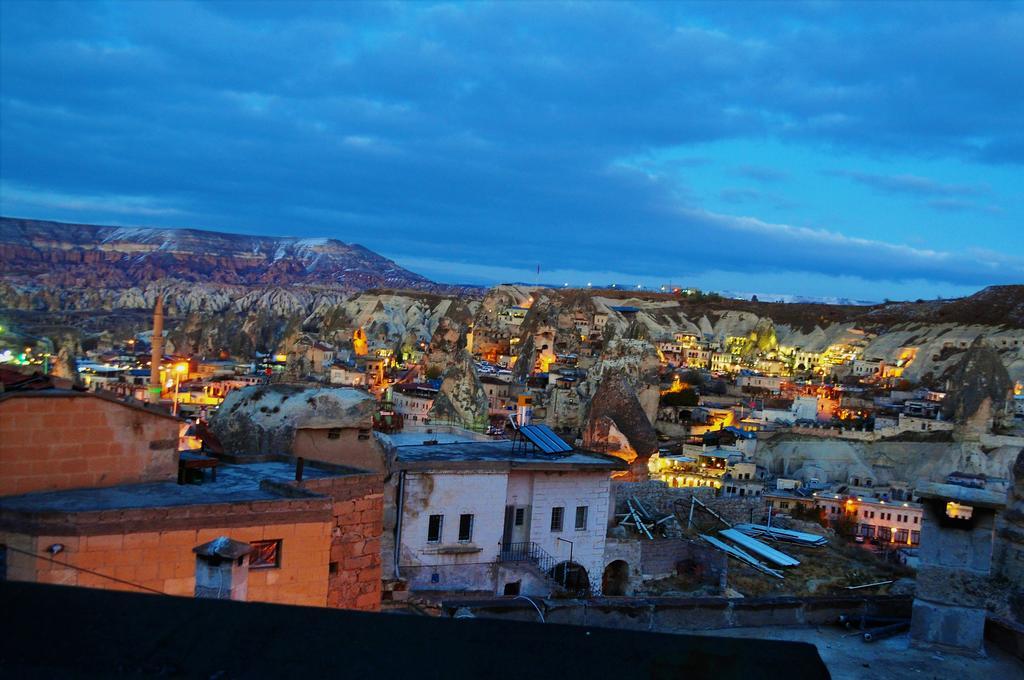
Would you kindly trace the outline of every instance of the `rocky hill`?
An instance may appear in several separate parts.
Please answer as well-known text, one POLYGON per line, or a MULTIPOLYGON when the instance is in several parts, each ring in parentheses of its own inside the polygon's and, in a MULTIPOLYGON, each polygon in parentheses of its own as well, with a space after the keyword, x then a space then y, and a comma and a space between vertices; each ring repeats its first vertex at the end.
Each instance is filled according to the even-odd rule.
POLYGON ((942 387, 964 353, 978 336, 986 339, 1014 381, 1024 381, 1024 285, 990 287, 962 299, 888 303, 870 306, 733 300, 713 294, 680 295, 605 289, 553 289, 505 284, 489 291, 434 283, 365 248, 330 239, 271 238, 190 230, 125 228, 0 218, 0 322, 30 337, 90 339, 100 345, 146 330, 156 295, 162 295, 167 305, 169 342, 181 352, 227 352, 241 356, 273 350, 309 331, 330 342, 342 343, 360 326, 372 340, 390 346, 429 346, 432 351, 452 356, 467 328, 474 325, 477 352, 505 354, 514 334, 526 359, 521 365, 524 372, 534 364, 534 333, 549 327, 554 345, 561 353, 577 353, 594 340, 577 333, 571 318, 601 315, 608 319, 601 344, 624 338, 641 339, 652 353, 654 343, 686 332, 724 344, 730 338, 747 338, 760 349, 787 348, 819 353, 835 347, 853 347, 863 358, 905 364, 903 378, 942 387), (501 313, 513 304, 531 307, 521 326, 510 327, 500 320, 501 313), (628 316, 616 310, 623 307, 635 309, 628 316))
POLYGON ((0 258, 7 283, 21 282, 50 287, 95 289, 143 287, 149 283, 163 279, 234 286, 284 286, 294 284, 324 284, 355 290, 377 287, 391 287, 430 290, 442 287, 361 246, 327 238, 312 239, 252 236, 186 229, 126 228, 7 218, 0 218, 0 258))

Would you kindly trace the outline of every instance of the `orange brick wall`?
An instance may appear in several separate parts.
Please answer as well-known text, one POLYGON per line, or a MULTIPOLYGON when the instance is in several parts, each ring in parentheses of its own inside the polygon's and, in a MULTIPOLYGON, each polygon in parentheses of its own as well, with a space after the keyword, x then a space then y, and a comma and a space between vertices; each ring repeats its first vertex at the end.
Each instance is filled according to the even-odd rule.
MULTIPOLYGON (((249 570, 247 600, 309 606, 326 606, 328 599, 328 567, 331 549, 332 521, 259 526, 80 536, 41 536, 37 538, 21 534, 0 533, 0 543, 44 555, 51 544, 60 543, 65 548, 52 559, 173 595, 194 597, 195 575, 195 556, 191 548, 223 535, 244 542, 273 539, 282 539, 281 568, 249 570)), ((39 558, 27 556, 8 550, 8 579, 142 592, 137 588, 39 558)))
POLYGON ((338 566, 330 578, 327 606, 376 612, 380 608, 382 584, 381 559, 381 535, 383 528, 383 477, 377 473, 303 482, 302 486, 313 491, 330 495, 334 498, 333 513, 336 527, 330 549, 330 561, 338 566))
POLYGON ((172 419, 86 394, 56 396, 20 395, 0 400, 0 496, 59 489, 112 486, 119 484, 171 480, 176 477, 178 424, 172 419))

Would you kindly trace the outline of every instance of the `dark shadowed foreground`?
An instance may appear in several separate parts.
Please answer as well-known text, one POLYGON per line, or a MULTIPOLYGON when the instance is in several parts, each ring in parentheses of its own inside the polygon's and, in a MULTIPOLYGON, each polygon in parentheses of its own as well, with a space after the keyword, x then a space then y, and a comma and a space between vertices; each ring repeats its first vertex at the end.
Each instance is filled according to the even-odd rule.
POLYGON ((4 613, 6 633, 0 637, 0 666, 8 677, 108 677, 128 675, 217 678, 265 677, 426 678, 706 678, 829 678, 829 674, 813 645, 799 642, 688 636, 559 625, 478 619, 458 620, 148 595, 10 582, 0 584, 0 608, 4 613))

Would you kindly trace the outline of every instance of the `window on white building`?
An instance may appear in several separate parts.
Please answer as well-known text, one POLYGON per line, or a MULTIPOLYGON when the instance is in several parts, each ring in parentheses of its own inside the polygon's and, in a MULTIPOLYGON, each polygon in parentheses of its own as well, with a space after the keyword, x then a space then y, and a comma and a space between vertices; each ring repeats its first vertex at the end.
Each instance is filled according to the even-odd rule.
POLYGON ((472 540, 472 535, 474 519, 474 514, 460 514, 459 536, 458 540, 461 542, 468 542, 472 540))
POLYGON ((561 532, 563 529, 564 511, 564 507, 553 507, 551 515, 551 532, 561 532))
POLYGON ((586 530, 587 526, 588 506, 576 506, 575 525, 575 530, 586 530))
POLYGON ((443 515, 437 514, 439 515, 430 515, 428 522, 428 534, 427 541, 433 543, 440 542, 442 538, 443 522, 443 515))
POLYGON ((514 526, 523 526, 525 518, 525 508, 516 508, 514 518, 514 526))

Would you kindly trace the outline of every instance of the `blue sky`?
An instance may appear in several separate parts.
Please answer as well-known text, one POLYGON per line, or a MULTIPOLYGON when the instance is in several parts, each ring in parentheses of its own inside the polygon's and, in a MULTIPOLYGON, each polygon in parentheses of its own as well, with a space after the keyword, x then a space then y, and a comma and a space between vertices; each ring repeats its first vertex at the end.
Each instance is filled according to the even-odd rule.
POLYGON ((362 244, 437 280, 485 283, 533 279, 540 264, 543 281, 654 286, 669 282, 708 289, 878 299, 960 295, 991 284, 1024 282, 1024 125, 1024 6, 1019 3, 569 3, 70 3, 1 2, 0 7, 0 214, 110 224, 192 227, 270 235, 327 236, 362 244))

